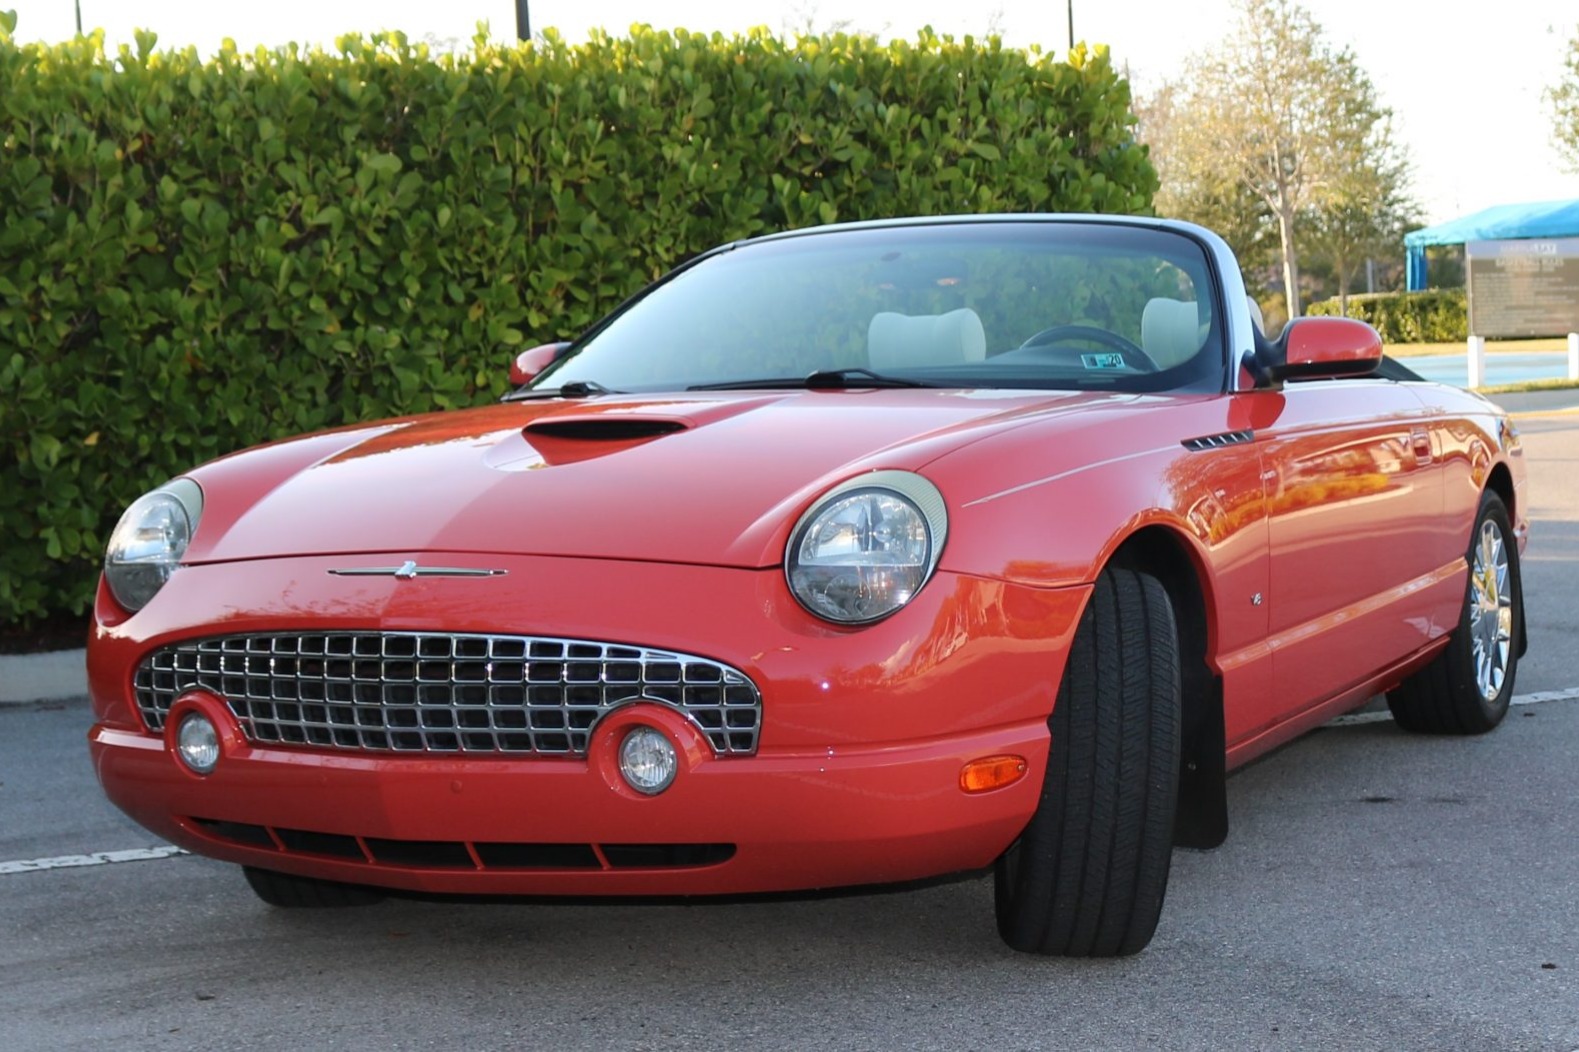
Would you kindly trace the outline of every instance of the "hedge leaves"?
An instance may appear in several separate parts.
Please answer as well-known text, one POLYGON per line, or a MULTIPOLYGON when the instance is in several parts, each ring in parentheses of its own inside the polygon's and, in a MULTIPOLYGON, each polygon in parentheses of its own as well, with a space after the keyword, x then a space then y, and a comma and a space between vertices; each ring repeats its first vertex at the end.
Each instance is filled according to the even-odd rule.
POLYGON ((631 37, 504 47, 479 37, 469 53, 434 57, 399 34, 341 38, 335 50, 224 51, 205 62, 193 51, 158 51, 152 33, 109 57, 97 35, 54 46, 16 45, 0 25, 0 600, 0 623, 25 623, 87 608, 102 547, 119 512, 141 492, 205 459, 276 437, 360 420, 485 402, 503 391, 511 347, 572 336, 655 276, 712 244, 786 227, 897 215, 1005 211, 1148 211, 1157 179, 1133 137, 1129 90, 1101 50, 1058 62, 986 42, 921 35, 912 43, 839 35, 784 42, 762 31, 731 38, 633 29, 631 37))

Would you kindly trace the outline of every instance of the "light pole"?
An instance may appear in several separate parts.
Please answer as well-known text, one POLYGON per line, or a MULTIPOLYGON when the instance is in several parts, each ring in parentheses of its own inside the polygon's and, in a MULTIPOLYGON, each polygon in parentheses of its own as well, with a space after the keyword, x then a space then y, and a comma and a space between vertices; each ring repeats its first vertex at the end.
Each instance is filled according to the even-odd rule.
POLYGON ((516 16, 518 40, 523 42, 530 41, 531 35, 529 13, 529 0, 516 0, 516 16))
POLYGON ((75 9, 76 31, 78 36, 82 36, 83 30, 80 0, 75 0, 75 9))
POLYGON ((1068 47, 1072 51, 1075 41, 1073 23, 1073 0, 1067 0, 1068 47))

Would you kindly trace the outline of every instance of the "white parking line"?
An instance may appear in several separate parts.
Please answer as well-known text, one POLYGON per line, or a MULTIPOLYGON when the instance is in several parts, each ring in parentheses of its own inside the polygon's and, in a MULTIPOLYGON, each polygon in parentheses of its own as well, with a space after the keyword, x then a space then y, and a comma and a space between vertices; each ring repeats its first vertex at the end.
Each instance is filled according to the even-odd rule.
MULTIPOLYGON (((1550 702, 1579 700, 1579 687, 1561 690, 1540 692, 1514 696, 1509 705, 1517 706, 1538 704, 1550 702)), ((1327 727, 1356 725, 1392 720, 1391 713, 1386 711, 1351 714, 1335 718, 1322 725, 1327 727)))
POLYGON ((74 855, 35 859, 0 862, 0 875, 55 869, 93 866, 160 859, 187 854, 183 849, 167 845, 162 847, 100 852, 84 855, 74 855))

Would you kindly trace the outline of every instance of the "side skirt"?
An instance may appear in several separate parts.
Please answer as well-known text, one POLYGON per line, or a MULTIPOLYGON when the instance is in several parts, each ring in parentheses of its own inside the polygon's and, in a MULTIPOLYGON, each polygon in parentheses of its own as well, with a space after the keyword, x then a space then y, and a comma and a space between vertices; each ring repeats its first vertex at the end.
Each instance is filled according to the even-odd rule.
POLYGON ((1333 718, 1358 708, 1372 697, 1393 687, 1426 663, 1447 645, 1451 634, 1442 636, 1427 646, 1355 685, 1290 717, 1251 737, 1230 746, 1226 751, 1226 766, 1229 771, 1245 764, 1333 718))

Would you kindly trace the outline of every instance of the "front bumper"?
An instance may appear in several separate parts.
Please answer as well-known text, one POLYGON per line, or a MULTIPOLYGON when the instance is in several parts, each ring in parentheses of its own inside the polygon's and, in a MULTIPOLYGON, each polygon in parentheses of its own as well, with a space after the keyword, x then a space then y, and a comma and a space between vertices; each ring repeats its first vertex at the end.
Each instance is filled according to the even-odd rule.
POLYGON ((322 558, 185 567, 147 609, 128 619, 102 594, 89 665, 97 722, 89 737, 95 768, 110 799, 137 821, 181 847, 229 861, 311 877, 429 892, 566 895, 733 894, 903 881, 986 866, 1014 840, 1037 807, 1047 755, 1047 719, 1086 589, 1036 589, 941 572, 906 610, 877 625, 841 630, 813 620, 786 594, 781 573, 490 555, 509 575, 486 582, 331 577, 322 558), (717 756, 695 724, 664 705, 637 703, 616 709, 596 724, 586 756, 538 757, 398 754, 252 743, 219 697, 199 690, 178 698, 162 735, 146 731, 131 701, 131 678, 143 654, 180 638, 301 628, 538 633, 636 643, 709 656, 745 671, 763 693, 763 723, 755 756, 717 756), (648 798, 625 787, 613 758, 620 737, 636 722, 662 729, 680 748, 681 771, 669 790, 648 798), (212 775, 193 775, 170 748, 186 711, 200 711, 221 729, 222 757, 212 775), (1002 788, 974 795, 960 789, 960 769, 971 760, 1002 754, 1024 757, 1028 775, 1002 788), (678 617, 676 597, 706 596, 678 617))

